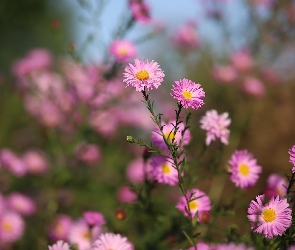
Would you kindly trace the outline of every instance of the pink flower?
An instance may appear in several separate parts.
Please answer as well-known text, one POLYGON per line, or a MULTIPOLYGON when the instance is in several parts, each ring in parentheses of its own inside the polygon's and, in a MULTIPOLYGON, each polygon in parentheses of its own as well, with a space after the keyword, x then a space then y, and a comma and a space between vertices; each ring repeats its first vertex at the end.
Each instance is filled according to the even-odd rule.
POLYGON ((234 243, 226 243, 222 244, 218 244, 214 250, 254 250, 254 248, 252 247, 248 247, 243 243, 236 244, 234 243))
POLYGON ((230 124, 232 119, 228 118, 228 113, 226 112, 219 115, 218 114, 216 110, 211 110, 206 112, 205 116, 202 117, 200 121, 201 125, 201 129, 205 130, 207 131, 206 136, 206 145, 210 145, 211 142, 216 140, 218 137, 221 141, 221 142, 227 145, 228 143, 229 136, 230 132, 228 128, 227 128, 230 124))
POLYGON ((54 240, 67 240, 73 221, 68 215, 58 215, 54 220, 50 226, 49 229, 49 236, 54 240))
POLYGON ((145 177, 145 164, 141 156, 140 158, 138 158, 129 163, 126 170, 126 174, 129 181, 135 184, 143 182, 145 177))
POLYGON ((117 194, 118 200, 123 203, 126 202, 132 203, 136 201, 137 199, 137 194, 131 190, 132 189, 128 186, 122 186, 118 189, 117 194))
POLYGON ((28 173, 35 174, 41 174, 45 172, 48 168, 48 164, 46 158, 45 160, 45 156, 41 152, 33 150, 29 150, 31 151, 27 151, 22 157, 23 160, 26 165, 28 173))
MULTIPOLYGON (((174 128, 176 120, 173 120, 166 124, 162 122, 163 132, 164 135, 167 140, 171 143, 172 143, 172 141, 178 145, 182 145, 183 146, 187 145, 190 141, 191 139, 191 135, 189 130, 187 129, 184 133, 183 138, 182 135, 182 131, 183 133, 185 127, 183 123, 180 124, 178 130, 174 137, 175 128, 174 128)), ((157 126, 152 133, 151 139, 153 144, 159 148, 163 150, 168 150, 168 148, 161 134, 160 135, 160 130, 157 126)))
POLYGON ((203 106, 204 104, 203 98, 205 97, 205 93, 201 87, 200 88, 201 85, 195 83, 188 79, 184 79, 177 81, 174 83, 172 91, 171 96, 175 99, 180 103, 181 103, 183 107, 188 108, 192 108, 197 110, 203 106))
POLYGON ((58 241, 54 244, 52 246, 48 246, 48 250, 70 250, 70 245, 67 243, 61 240, 58 241))
POLYGON ((98 163, 101 158, 101 152, 99 148, 96 144, 93 144, 85 142, 81 142, 76 148, 75 150, 75 154, 78 159, 83 162, 89 165, 94 165, 98 163))
POLYGON ((293 163, 292 173, 295 173, 295 145, 294 145, 289 149, 288 154, 289 152, 289 161, 292 165, 293 163))
POLYGON ((153 61, 149 62, 147 61, 149 60, 143 60, 135 59, 133 64, 130 63, 125 69, 125 71, 123 74, 124 77, 123 82, 126 83, 126 86, 132 86, 136 88, 136 91, 151 90, 154 88, 158 88, 161 84, 165 75, 163 71, 159 68, 159 64, 153 61))
POLYGON ((279 195, 280 197, 284 197, 286 194, 288 184, 286 180, 283 176, 276 174, 272 174, 268 177, 267 182, 267 186, 263 193, 264 193, 266 197, 271 198, 271 197, 279 195))
POLYGON ((106 223, 104 217, 101 213, 94 211, 87 211, 83 213, 83 217, 87 224, 92 227, 93 226, 100 226, 106 223))
POLYGON ((110 45, 109 50, 110 54, 114 57, 116 61, 121 62, 127 62, 132 59, 137 55, 137 51, 136 48, 133 43, 125 40, 116 40, 110 45))
POLYGON ((250 70, 254 65, 254 63, 252 55, 246 50, 243 50, 236 52, 232 55, 231 60, 232 64, 238 71, 245 72, 250 70))
POLYGON ((36 206, 34 201, 30 198, 20 193, 11 193, 6 199, 7 204, 8 208, 13 210, 18 213, 25 216, 34 214, 36 211, 36 206))
POLYGON ((173 165, 169 160, 169 159, 161 155, 157 155, 152 158, 151 165, 152 168, 151 173, 154 178, 154 179, 158 181, 158 183, 165 184, 172 186, 176 185, 178 182, 178 172, 173 165))
POLYGON ((83 220, 78 220, 72 224, 71 229, 70 228, 68 239, 71 244, 77 244, 79 250, 89 250, 91 247, 92 236, 91 231, 88 226, 86 222, 83 220))
POLYGON ((2 149, 0 152, 0 161, 2 166, 5 167, 11 172, 18 177, 21 177, 25 175, 27 171, 27 169, 26 165, 23 160, 12 152, 11 150, 7 149, 2 149))
POLYGON ((250 153, 246 150, 242 150, 238 151, 238 150, 233 153, 233 154, 228 162, 228 163, 230 167, 228 171, 231 175, 230 179, 236 186, 241 188, 243 189, 248 188, 254 186, 257 181, 259 177, 259 175, 262 171, 262 167, 258 165, 256 160, 251 153, 250 153))
POLYGON ((111 249, 116 250, 134 250, 134 247, 132 243, 128 241, 128 239, 119 234, 109 233, 103 233, 105 234, 101 234, 98 239, 94 242, 92 250, 107 250, 111 249))
MULTIPOLYGON (((201 242, 200 242, 196 244, 197 250, 212 250, 212 249, 208 244, 201 242)), ((191 247, 189 248, 187 249, 189 250, 195 250, 195 247, 191 247)))
POLYGON ((132 13, 134 19, 139 22, 145 24, 149 22, 150 22, 151 18, 150 17, 150 9, 147 3, 143 1, 137 0, 130 0, 129 3, 129 7, 132 13))
POLYGON ((188 22, 177 30, 176 31, 173 37, 173 40, 176 46, 177 46, 184 49, 193 49, 199 46, 199 37, 196 31, 196 24, 192 22, 188 22))
POLYGON ((248 218, 251 224, 251 229, 255 232, 262 234, 267 238, 272 238, 275 236, 282 235, 286 230, 286 229, 290 227, 292 222, 292 218, 291 214, 292 210, 290 209, 286 198, 281 199, 280 196, 272 197, 270 201, 264 204, 264 195, 258 195, 256 198, 257 201, 252 200, 248 209, 248 218))
POLYGON ((223 83, 228 84, 232 83, 237 79, 238 75, 238 74, 234 67, 230 65, 226 65, 228 66, 215 66, 212 71, 212 74, 215 80, 216 80, 223 83))
POLYGON ((256 97, 261 97, 265 95, 266 90, 264 85, 260 80, 253 77, 248 77, 243 81, 242 86, 242 90, 246 93, 256 97))
POLYGON ((179 201, 176 206, 176 208, 184 214, 187 218, 191 219, 187 211, 189 208, 190 213, 193 218, 198 211, 198 219, 196 220, 200 221, 200 213, 206 211, 210 211, 211 207, 211 203, 209 197, 202 191, 197 189, 193 189, 189 191, 187 191, 186 196, 188 198, 189 202, 189 207, 188 209, 187 206, 186 198, 183 196, 181 196, 179 201))
POLYGON ((0 244, 3 243, 12 243, 18 240, 22 237, 24 230, 25 225, 23 220, 21 216, 18 214, 14 212, 6 212, 0 216, 0 244))

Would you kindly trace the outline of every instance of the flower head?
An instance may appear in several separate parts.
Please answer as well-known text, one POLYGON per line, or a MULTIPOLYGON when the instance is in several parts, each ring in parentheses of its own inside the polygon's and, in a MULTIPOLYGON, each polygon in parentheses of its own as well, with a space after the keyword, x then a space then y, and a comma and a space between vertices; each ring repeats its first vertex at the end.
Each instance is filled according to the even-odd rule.
POLYGON ((89 226, 100 226, 106 223, 104 217, 101 213, 94 211, 87 211, 83 213, 83 217, 86 222, 89 226))
MULTIPOLYGON (((174 142, 178 145, 182 142, 181 145, 183 146, 187 145, 190 141, 191 139, 191 135, 189 130, 185 130, 183 137, 182 135, 182 131, 183 133, 185 127, 183 123, 179 124, 179 128, 175 135, 174 136, 175 129, 175 125, 176 121, 170 121, 170 122, 166 124, 162 122, 163 132, 164 136, 171 144, 174 138, 174 142)), ((154 131, 152 133, 152 143, 159 148, 167 151, 168 149, 158 127, 156 127, 154 131)))
POLYGON ((271 197, 279 195, 280 197, 284 197, 286 195, 287 187, 288 184, 286 180, 283 176, 276 174, 272 174, 268 177, 267 182, 267 186, 264 191, 263 193, 264 193, 266 197, 271 198, 271 197))
MULTIPOLYGON (((211 203, 209 197, 202 191, 197 189, 193 189, 189 191, 187 191, 186 196, 190 201, 189 204, 189 209, 191 213, 191 215, 193 218, 198 211, 198 221, 202 220, 201 219, 200 216, 201 212, 206 211, 210 211, 211 207, 211 203)), ((187 205, 186 198, 183 196, 181 196, 179 201, 176 206, 176 208, 182 212, 186 217, 190 218, 190 216, 187 212, 188 209, 186 209, 187 205)))
POLYGON ((25 225, 23 220, 21 216, 18 214, 14 212, 6 212, 0 216, 0 246, 2 242, 5 243, 12 243, 18 240, 22 237, 24 230, 25 225))
POLYGON ((133 244, 129 242, 127 238, 120 235, 121 234, 107 233, 103 233, 105 234, 101 234, 95 242, 94 242, 92 250, 110 250, 108 249, 117 250, 133 250, 134 248, 133 244))
POLYGON ((136 56, 137 52, 136 48, 132 42, 124 40, 116 40, 110 45, 109 50, 110 54, 114 57, 116 61, 121 62, 127 62, 136 56))
POLYGON ((289 152, 289 161, 292 165, 293 164, 294 167, 292 169, 292 173, 294 173, 295 171, 295 145, 294 145, 289 149, 288 154, 289 152))
MULTIPOLYGON (((208 244, 201 242, 200 242, 196 244, 197 250, 211 250, 212 249, 208 244)), ((195 250, 195 247, 191 247, 187 250, 195 250)))
POLYGON ((34 214, 36 210, 36 206, 34 201, 32 199, 27 196, 20 193, 11 193, 6 199, 8 207, 13 210, 21 214, 22 215, 30 215, 34 214))
POLYGON ((219 244, 213 249, 218 250, 254 250, 254 248, 252 247, 247 247, 245 244, 241 243, 237 244, 233 243, 227 243, 223 244, 219 244))
POLYGON ((48 250, 70 250, 70 245, 67 243, 61 240, 58 241, 54 244, 52 246, 48 246, 48 250))
POLYGON ((256 160, 251 153, 250 153, 246 150, 242 150, 238 151, 235 151, 228 163, 230 167, 228 171, 231 175, 230 179, 236 186, 241 188, 243 189, 254 186, 259 177, 259 175, 262 171, 262 167, 258 165, 256 160))
POLYGON ((62 215, 59 215, 54 219, 49 228, 49 236, 54 240, 66 240, 68 239, 68 235, 70 231, 73 221, 68 215, 60 214, 62 215))
POLYGON ((127 86, 132 86, 136 88, 136 91, 143 91, 144 89, 149 90, 155 88, 157 89, 161 84, 165 75, 163 71, 159 68, 159 64, 158 63, 153 61, 149 62, 147 61, 149 60, 143 60, 135 59, 133 64, 130 63, 127 67, 126 65, 125 71, 123 74, 124 77, 123 82, 125 82, 127 86))
POLYGON ((174 98, 186 108, 192 108, 197 110, 197 109, 201 108, 204 104, 203 98, 205 97, 205 93, 201 87, 200 89, 201 84, 197 84, 190 80, 185 78, 175 82, 173 86, 171 96, 174 98))
POLYGON ((153 157, 151 162, 152 170, 152 175, 155 177, 153 178, 159 182, 157 183, 166 184, 167 184, 171 186, 176 185, 178 182, 178 172, 173 165, 169 160, 169 159, 163 156, 159 155, 153 157))
POLYGON ((68 238, 69 242, 73 244, 77 244, 79 250, 89 250, 91 246, 91 240, 92 236, 91 231, 88 226, 86 222, 83 220, 78 220, 72 224, 71 229, 70 229, 68 238))
POLYGON ((230 132, 228 128, 227 128, 230 124, 232 119, 228 118, 228 113, 226 112, 219 115, 218 114, 216 110, 210 110, 206 112, 205 116, 202 117, 200 121, 201 125, 201 129, 205 130, 207 131, 206 136, 206 145, 208 145, 213 141, 215 141, 218 137, 221 141, 221 142, 227 145, 228 143, 229 136, 230 132))
POLYGON ((268 238, 272 238, 275 236, 281 235, 285 232, 287 228, 289 228, 292 222, 292 218, 291 214, 292 210, 290 209, 286 198, 281 199, 280 196, 272 197, 270 201, 264 204, 264 195, 259 195, 255 198, 258 201, 252 200, 248 209, 248 218, 251 224, 251 229, 255 232, 259 233, 268 238))

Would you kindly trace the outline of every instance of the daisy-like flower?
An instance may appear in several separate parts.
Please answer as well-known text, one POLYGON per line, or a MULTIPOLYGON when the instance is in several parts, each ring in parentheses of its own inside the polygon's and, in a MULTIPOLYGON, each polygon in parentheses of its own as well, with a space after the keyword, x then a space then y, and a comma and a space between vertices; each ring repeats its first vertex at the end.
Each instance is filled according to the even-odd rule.
MULTIPOLYGON (((207 244, 202 242, 200 242, 196 244, 196 249, 199 250, 209 250, 213 249, 207 244)), ((187 250, 195 250, 195 247, 191 247, 187 250)))
POLYGON ((258 201, 252 200, 248 209, 248 216, 247 216, 250 221, 251 225, 251 229, 255 232, 262 234, 267 238, 272 238, 275 236, 281 235, 291 226, 292 220, 291 210, 288 203, 286 198, 281 199, 280 196, 272 197, 270 201, 264 204, 264 195, 259 195, 255 198, 258 201))
POLYGON ((289 162, 293 164, 294 167, 292 169, 292 173, 295 173, 295 145, 294 145, 289 149, 288 154, 289 152, 289 162))
POLYGON ((248 247, 243 243, 236 244, 234 243, 226 243, 224 244, 219 244, 213 249, 218 250, 254 250, 254 248, 252 247, 248 247))
POLYGON ((9 208, 21 214, 22 215, 31 215, 35 213, 36 209, 35 203, 32 199, 27 196, 20 193, 11 193, 6 199, 7 204, 9 208))
POLYGON ((3 214, 2 214, 0 218, 0 246, 2 241, 2 243, 12 243, 18 240, 22 237, 24 230, 25 225, 23 220, 21 216, 18 214, 14 212, 7 212, 3 214))
POLYGON ((203 98, 205 97, 205 93, 202 88, 200 88, 201 84, 197 84, 190 80, 185 78, 178 81, 175 81, 172 90, 171 96, 175 99, 180 103, 181 103, 184 108, 190 108, 188 107, 198 110, 201 106, 205 105, 204 104, 203 98))
POLYGON ((158 63, 153 61, 149 62, 147 61, 149 60, 143 60, 135 59, 133 64, 130 63, 127 67, 126 65, 125 71, 123 74, 124 77, 123 82, 125 82, 127 86, 132 86, 136 88, 136 91, 151 90, 155 88, 157 89, 161 84, 165 75, 163 71, 159 68, 159 64, 158 63))
POLYGON ((283 176, 276 174, 272 174, 268 177, 267 182, 267 186, 264 191, 263 193, 264 193, 266 197, 270 198, 274 196, 279 195, 280 197, 284 197, 286 194, 288 184, 286 180, 283 176))
POLYGON ((176 185, 178 182, 178 172, 173 166, 171 162, 166 157, 159 155, 153 157, 151 162, 152 170, 152 174, 155 180, 162 184, 167 184, 171 186, 176 185))
POLYGON ((71 229, 70 228, 68 239, 71 244, 77 244, 79 250, 89 250, 91 247, 91 242, 92 236, 91 231, 88 226, 86 222, 83 220, 78 220, 78 221, 73 223, 71 229))
POLYGON ((259 177, 259 175, 262 171, 262 167, 258 165, 257 166, 257 161, 253 156, 253 155, 246 150, 242 150, 238 151, 239 150, 235 151, 231 158, 228 162, 229 167, 228 171, 231 175, 230 179, 236 186, 241 188, 243 189, 248 188, 254 186, 257 181, 259 177))
POLYGON ((94 242, 92 250, 110 250, 108 249, 117 250, 133 250, 134 248, 133 244, 130 242, 129 242, 127 238, 120 235, 121 234, 107 233, 103 233, 105 234, 101 234, 95 242, 94 242))
POLYGON ((49 235, 52 240, 67 240, 68 238, 69 233, 73 223, 73 221, 69 216, 64 214, 60 214, 54 219, 49 228, 49 235))
POLYGON ((206 145, 209 146, 211 142, 216 140, 218 138, 220 139, 222 143, 227 145, 229 137, 230 131, 227 127, 229 126, 231 122, 231 118, 228 118, 228 113, 226 112, 219 115, 216 110, 210 110, 206 112, 206 114, 201 118, 200 122, 201 124, 200 128, 207 131, 206 136, 206 145))
MULTIPOLYGON (((163 132, 166 139, 171 143, 173 139, 175 143, 179 145, 179 144, 182 140, 182 146, 183 146, 187 145, 190 141, 191 139, 191 135, 189 130, 186 130, 182 138, 182 133, 185 127, 183 123, 180 124, 177 132, 174 137, 174 131, 175 121, 170 121, 170 122, 166 124, 162 122, 163 132)), ((151 139, 153 144, 159 148, 166 151, 168 150, 167 145, 166 145, 164 140, 160 133, 160 131, 158 127, 156 127, 152 133, 151 139)))
POLYGON ((70 245, 67 243, 61 240, 58 241, 54 244, 52 246, 48 246, 48 250, 70 250, 70 245))
MULTIPOLYGON (((198 211, 198 221, 202 220, 201 219, 200 216, 201 212, 208 211, 210 211, 211 207, 211 203, 209 197, 202 191, 197 189, 193 189, 189 191, 187 191, 186 196, 190 201, 189 204, 189 209, 191 213, 191 214, 193 218, 198 211)), ((186 217, 190 219, 190 217, 186 210, 187 205, 186 200, 184 196, 181 196, 179 201, 176 206, 176 208, 182 212, 186 217)))
POLYGON ((87 211, 83 213, 83 217, 87 224, 92 227, 93 226, 101 226, 106 223, 104 217, 101 213, 94 211, 87 211))
POLYGON ((137 55, 137 51, 136 48, 132 42, 124 40, 116 40, 110 45, 109 50, 110 54, 114 57, 116 61, 121 62, 127 62, 132 59, 137 55))

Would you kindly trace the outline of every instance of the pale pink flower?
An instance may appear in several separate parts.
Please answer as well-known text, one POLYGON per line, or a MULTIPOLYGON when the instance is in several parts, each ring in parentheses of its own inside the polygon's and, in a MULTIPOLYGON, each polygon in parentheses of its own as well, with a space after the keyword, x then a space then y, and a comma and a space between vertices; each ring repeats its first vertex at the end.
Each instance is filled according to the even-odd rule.
POLYGON ((64 241, 68 239, 68 237, 71 227, 73 223, 73 220, 67 215, 61 214, 63 215, 58 215, 53 221, 49 228, 49 236, 54 240, 64 240, 64 241))
POLYGON ((86 211, 83 213, 83 217, 87 224, 92 227, 93 226, 100 226, 106 223, 105 219, 104 218, 103 214, 100 213, 95 211, 86 211))
POLYGON ((234 53, 231 58, 232 65, 239 71, 244 72, 248 71, 253 68, 254 64, 254 61, 252 55, 246 50, 241 50, 234 53))
POLYGON ((129 7, 132 13, 133 18, 137 21, 143 24, 149 23, 151 20, 150 14, 150 10, 149 5, 144 1, 136 0, 133 0, 129 1, 129 7))
POLYGON ((7 168, 10 172, 14 174, 15 176, 20 177, 24 176, 27 172, 27 167, 24 161, 10 150, 8 149, 2 149, 0 152, 0 161, 2 166, 7 168))
POLYGON ((6 203, 8 208, 11 209, 20 214, 26 216, 34 214, 36 211, 36 206, 34 201, 29 197, 23 194, 15 192, 10 194, 6 197, 6 203))
POLYGON ((225 112, 219 115, 216 110, 210 110, 206 112, 206 113, 201 119, 200 121, 201 125, 201 129, 206 130, 206 146, 210 145, 211 142, 217 140, 215 139, 219 139, 222 143, 227 145, 229 137, 230 131, 228 128, 231 122, 231 118, 228 118, 228 114, 229 113, 225 112))
POLYGON ((109 53, 114 57, 116 61, 121 62, 127 62, 137 56, 137 50, 135 46, 132 42, 125 40, 116 40, 112 42, 109 48, 109 53))
POLYGON ((79 250, 89 250, 91 247, 92 238, 91 231, 87 224, 84 220, 79 220, 73 223, 69 232, 68 239, 71 244, 77 244, 79 250))
POLYGON ((127 67, 126 65, 125 71, 123 74, 124 77, 123 82, 126 83, 126 86, 132 86, 136 88, 136 91, 151 90, 155 88, 157 89, 161 84, 165 75, 163 71, 159 68, 159 64, 156 62, 152 61, 135 59, 133 64, 130 63, 127 67))
POLYGON ((92 250, 111 250, 109 249, 116 250, 134 250, 134 247, 132 243, 125 237, 119 234, 109 233, 103 233, 105 234, 101 234, 98 239, 94 242, 92 250))
POLYGON ((249 247, 243 243, 237 243, 239 244, 231 243, 226 243, 222 244, 218 244, 214 249, 215 250, 254 250, 254 248, 253 247, 249 247))
POLYGON ((213 250, 213 248, 209 247, 211 246, 207 244, 202 242, 197 243, 196 245, 196 249, 195 248, 195 247, 191 247, 187 249, 189 250, 194 250, 198 249, 196 250, 213 250))
POLYGON ((285 178, 282 176, 278 174, 271 174, 267 179, 267 186, 263 192, 264 193, 266 197, 271 198, 271 197, 279 195, 280 197, 284 197, 286 194, 288 184, 285 178))
POLYGON ((289 149, 288 154, 289 152, 289 161, 292 165, 293 163, 292 173, 295 173, 295 145, 294 145, 289 149))
POLYGON ((142 157, 140 157, 130 162, 127 167, 126 171, 126 175, 129 181, 135 184, 143 182, 145 177, 145 164, 142 157))
POLYGON ((41 174, 45 172, 48 168, 48 163, 43 153, 39 151, 35 150, 29 150, 22 155, 22 158, 26 165, 28 173, 33 174, 41 174))
POLYGON ((291 226, 292 222, 292 214, 291 216, 292 211, 289 207, 289 205, 286 198, 282 198, 282 199, 278 196, 272 197, 270 201, 264 204, 264 195, 257 195, 256 200, 252 200, 248 209, 248 218, 251 224, 251 229, 255 232, 262 234, 267 238, 272 238, 276 236, 281 235, 291 226))
POLYGON ((24 232, 25 224, 22 218, 18 213, 12 212, 6 212, 0 216, 0 246, 2 241, 2 243, 12 243, 18 240, 22 237, 24 232))
POLYGON ((263 82, 256 78, 252 77, 248 77, 243 81, 242 86, 242 90, 246 93, 256 97, 260 97, 264 96, 266 92, 265 87, 263 83, 263 82))
POLYGON ((229 65, 225 65, 227 66, 215 66, 212 71, 212 75, 216 81, 226 84, 230 84, 234 82, 238 77, 238 74, 236 70, 233 66, 229 65))
POLYGON ((122 186, 118 189, 117 194, 118 200, 123 203, 125 202, 132 203, 136 201, 137 199, 137 194, 131 190, 132 189, 128 186, 122 186))
POLYGON ((58 241, 54 244, 52 246, 48 246, 48 250, 70 250, 70 245, 68 243, 61 240, 58 241))
POLYGON ((98 163, 101 159, 101 152, 99 147, 95 144, 93 144, 85 142, 80 142, 75 149, 75 156, 81 161, 89 165, 94 165, 98 163))

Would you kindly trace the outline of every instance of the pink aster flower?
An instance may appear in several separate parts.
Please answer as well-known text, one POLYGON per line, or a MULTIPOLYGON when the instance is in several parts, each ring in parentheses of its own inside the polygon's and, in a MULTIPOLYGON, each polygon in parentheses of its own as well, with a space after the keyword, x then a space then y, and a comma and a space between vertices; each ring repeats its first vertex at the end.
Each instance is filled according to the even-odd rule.
POLYGON ((46 159, 43 153, 39 151, 35 150, 29 150, 23 154, 22 158, 25 163, 26 164, 28 173, 35 174, 40 174, 44 173, 47 169, 48 168, 48 164, 46 159))
POLYGON ((91 231, 88 226, 86 222, 83 220, 79 220, 73 223, 69 232, 69 236, 68 239, 71 244, 77 244, 79 250, 88 250, 91 248, 91 244, 92 238, 91 231))
POLYGON ((180 103, 181 103, 183 107, 188 108, 198 109, 205 104, 204 103, 203 98, 205 97, 205 93, 202 88, 200 88, 201 84, 197 84, 190 80, 185 78, 178 81, 175 81, 172 90, 171 96, 175 99, 180 103))
POLYGON ((244 72, 249 71, 254 65, 254 61, 252 55, 246 50, 241 50, 234 53, 231 58, 232 65, 239 71, 244 72))
POLYGON ((87 211, 83 213, 83 217, 86 222, 89 226, 100 226, 106 223, 104 217, 101 213, 94 211, 87 211))
POLYGON ((127 167, 126 171, 126 175, 129 181, 135 184, 143 182, 145 177, 145 164, 142 157, 140 157, 130 162, 127 167))
POLYGON ((101 234, 98 239, 94 242, 92 250, 107 250, 111 249, 116 250, 134 250, 134 247, 132 243, 128 241, 129 240, 125 237, 119 234, 109 233, 103 233, 105 234, 101 234))
POLYGON ((234 243, 227 243, 223 244, 219 244, 213 249, 218 250, 254 250, 254 248, 253 247, 249 247, 247 246, 243 243, 236 244, 234 243))
POLYGON ((225 84, 230 84, 234 82, 238 77, 238 74, 234 67, 230 65, 226 65, 228 66, 215 66, 212 71, 212 76, 213 74, 214 79, 225 84))
POLYGON ((292 218, 291 214, 292 210, 290 209, 286 198, 282 198, 282 199, 278 196, 272 197, 270 201, 265 204, 264 201, 264 195, 259 195, 255 198, 258 201, 252 200, 248 209, 248 216, 247 216, 250 221, 251 225, 251 229, 255 232, 262 234, 267 238, 272 238, 275 236, 282 235, 286 230, 286 229, 290 227, 292 222, 292 218))
POLYGON ((70 245, 67 243, 61 240, 58 241, 54 244, 52 246, 48 246, 48 250, 70 250, 70 245))
POLYGON ((130 0, 129 3, 129 7, 132 13, 133 18, 137 21, 143 24, 149 23, 151 19, 150 14, 150 10, 149 6, 146 2, 138 0, 130 0))
POLYGON ((256 97, 260 97, 264 96, 266 91, 263 82, 256 78, 252 77, 248 77, 243 81, 242 86, 242 90, 246 93, 256 97))
MULTIPOLYGON (((213 249, 207 244, 202 242, 200 242, 196 244, 196 249, 199 250, 209 250, 213 249)), ((195 250, 195 247, 191 247, 187 250, 195 250)))
MULTIPOLYGON (((186 196, 190 201, 189 204, 189 209, 191 213, 191 214, 193 218, 198 211, 198 221, 200 221, 200 216, 199 212, 208 211, 210 211, 211 207, 211 203, 209 197, 202 191, 197 189, 193 189, 189 191, 187 191, 186 196), (193 199, 196 198, 198 199, 193 199)), ((190 219, 189 215, 186 210, 187 205, 185 196, 181 196, 176 206, 176 208, 182 212, 186 217, 190 219)))
POLYGON ((101 152, 99 147, 95 144, 88 143, 84 141, 80 143, 79 143, 75 149, 75 156, 81 161, 89 165, 94 165, 98 163, 101 159, 101 152))
POLYGON ((292 165, 293 164, 294 167, 292 169, 292 173, 295 173, 295 145, 294 145, 289 149, 288 154, 289 152, 289 161, 292 165))
POLYGON ((125 82, 127 86, 132 86, 136 88, 136 91, 150 90, 154 88, 158 88, 161 84, 165 75, 163 71, 159 68, 159 64, 158 63, 153 61, 149 62, 147 61, 149 60, 143 60, 135 59, 133 64, 130 63, 127 67, 126 65, 125 71, 123 74, 124 77, 123 82, 125 82))
MULTIPOLYGON (((163 133, 166 139, 171 143, 174 138, 174 140, 175 144, 184 146, 186 145, 190 142, 191 138, 191 134, 189 130, 186 130, 182 138, 182 133, 185 127, 183 123, 180 124, 177 132, 174 137, 174 132, 175 120, 173 120, 166 124, 163 121, 162 124, 161 124, 163 128, 163 133)), ((159 148, 167 151, 168 149, 163 138, 160 133, 160 130, 157 126, 152 133, 151 139, 153 144, 159 148)))
POLYGON ((137 199, 137 194, 131 190, 132 189, 128 186, 122 186, 118 189, 117 194, 118 200, 123 203, 125 202, 129 202, 132 203, 136 201, 137 199))
POLYGON ((0 246, 2 242, 3 243, 12 243, 18 240, 22 237, 24 230, 25 224, 21 216, 18 214, 14 212, 6 212, 0 216, 0 246))
POLYGON ((230 131, 227 127, 229 126, 231 122, 231 118, 228 118, 228 114, 229 113, 225 112, 219 115, 216 110, 210 110, 206 112, 206 114, 201 118, 200 122, 201 124, 201 129, 202 129, 207 131, 206 136, 206 146, 210 145, 211 142, 216 140, 218 137, 221 141, 221 142, 227 145, 229 137, 230 131))
POLYGON ((151 162, 152 170, 152 174, 155 180, 162 184, 167 184, 171 186, 176 185, 178 182, 178 172, 168 158, 165 157, 160 155, 158 155, 153 157, 151 162))
POLYGON ((22 215, 31 215, 35 213, 36 211, 36 207, 35 203, 32 199, 27 196, 20 193, 11 193, 6 199, 7 204, 8 208, 13 210, 18 213, 22 215))
POLYGON ((67 240, 68 238, 69 232, 73 223, 73 221, 68 215, 60 214, 62 215, 58 215, 51 224, 49 228, 49 235, 51 239, 56 240, 67 240))
POLYGON ((132 59, 137 55, 137 51, 136 48, 132 42, 124 40, 116 40, 110 45, 109 50, 110 54, 114 57, 116 61, 121 62, 126 62, 132 59))
POLYGON ((259 177, 259 175, 262 171, 262 167, 258 165, 257 166, 257 161, 253 156, 253 155, 246 150, 242 150, 238 151, 238 150, 233 153, 233 154, 228 162, 228 163, 230 167, 228 171, 231 175, 230 179, 236 186, 241 188, 243 189, 248 188, 254 186, 257 181, 259 177))
POLYGON ((263 192, 264 193, 266 197, 271 198, 271 197, 279 195, 280 197, 284 197, 286 194, 288 184, 285 178, 282 176, 278 174, 272 174, 268 177, 267 182, 267 186, 263 192))

